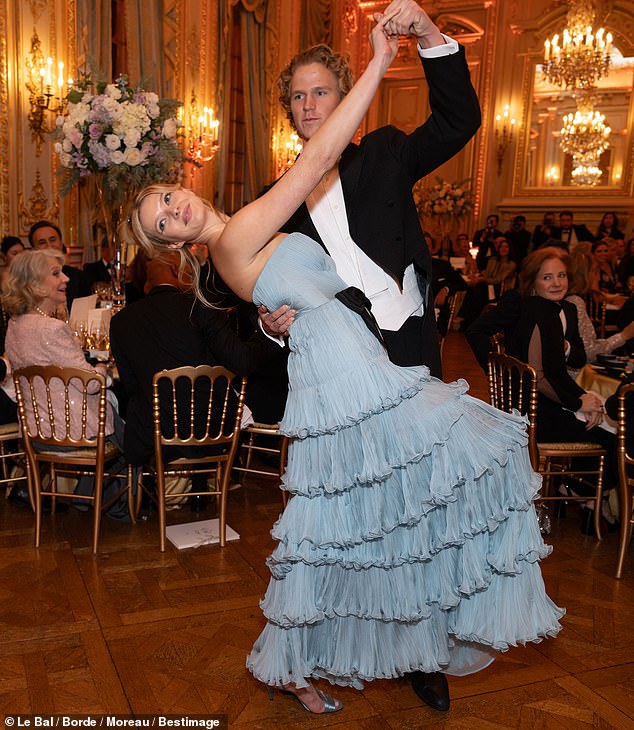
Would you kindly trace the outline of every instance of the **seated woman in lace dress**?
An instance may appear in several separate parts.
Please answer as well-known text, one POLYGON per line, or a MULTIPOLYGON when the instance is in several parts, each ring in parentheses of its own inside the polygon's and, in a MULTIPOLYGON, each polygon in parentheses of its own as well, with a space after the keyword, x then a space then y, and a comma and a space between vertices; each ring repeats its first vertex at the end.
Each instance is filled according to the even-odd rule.
MULTIPOLYGON (((56 249, 26 250, 13 259, 9 267, 3 290, 3 304, 11 315, 6 334, 6 353, 13 371, 32 365, 77 368, 107 376, 106 364, 89 365, 81 347, 67 323, 56 318, 55 313, 66 304, 66 286, 68 279, 63 272, 64 256, 56 249)), ((86 418, 88 437, 96 437, 98 422, 98 383, 94 381, 88 385, 89 391, 86 418)), ((107 402, 106 434, 117 443, 122 443, 123 423, 112 404, 107 402)), ((70 417, 70 435, 79 436, 82 421, 81 398, 71 402, 70 417)), ((65 398, 62 384, 56 391, 54 382, 51 386, 55 414, 63 414, 65 398)), ((82 477, 74 491, 78 494, 90 494, 92 490, 92 477, 82 477)), ((46 397, 43 388, 37 397, 41 418, 48 420, 46 397)), ((34 418, 30 401, 26 399, 25 406, 29 422, 34 418)), ((119 519, 124 517, 115 506, 109 515, 119 519)), ((57 434, 64 436, 59 419, 56 423, 57 434)))
MULTIPOLYGON (((587 312, 585 300, 591 288, 590 284, 593 264, 592 257, 585 252, 575 249, 571 255, 571 275, 566 300, 574 304, 577 310, 579 332, 584 345, 587 361, 591 363, 595 361, 598 354, 607 354, 625 345, 628 340, 634 337, 634 323, 630 323, 621 331, 607 338, 597 338, 595 328, 587 312)), ((575 369, 573 368, 571 373, 574 377, 575 369)))

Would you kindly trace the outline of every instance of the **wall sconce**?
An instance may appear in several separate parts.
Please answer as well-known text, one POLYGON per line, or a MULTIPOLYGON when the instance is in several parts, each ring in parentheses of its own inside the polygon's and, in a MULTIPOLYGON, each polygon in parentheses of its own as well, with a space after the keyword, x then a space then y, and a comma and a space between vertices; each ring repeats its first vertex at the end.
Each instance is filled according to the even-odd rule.
POLYGON ((276 177, 280 176, 292 166, 304 146, 296 132, 287 130, 282 122, 278 133, 274 139, 274 146, 276 162, 276 177))
POLYGON ((495 137, 497 168, 497 175, 500 176, 505 155, 508 148, 514 139, 516 119, 510 117, 510 109, 509 104, 506 104, 502 113, 496 115, 494 133, 495 137))
POLYGON ((29 96, 30 108, 28 118, 33 140, 36 145, 36 155, 40 155, 44 135, 51 131, 46 122, 45 112, 49 111, 55 116, 63 114, 66 106, 66 92, 71 88, 73 83, 72 79, 64 80, 64 63, 60 61, 56 63, 49 57, 45 59, 41 49, 41 42, 35 29, 31 41, 31 48, 26 60, 26 79, 25 83, 29 96), (55 78, 54 69, 58 70, 55 78))
POLYGON ((189 161, 193 163, 191 177, 194 177, 196 169, 214 158, 219 149, 219 120, 214 118, 214 113, 212 108, 204 106, 201 111, 193 88, 189 105, 182 108, 181 120, 185 133, 185 149, 189 161))

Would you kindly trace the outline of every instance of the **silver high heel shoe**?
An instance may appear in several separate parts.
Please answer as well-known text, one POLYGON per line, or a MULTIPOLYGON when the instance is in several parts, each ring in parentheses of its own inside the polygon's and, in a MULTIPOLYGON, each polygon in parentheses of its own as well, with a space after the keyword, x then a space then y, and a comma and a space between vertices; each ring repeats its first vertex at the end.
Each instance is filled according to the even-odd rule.
MULTIPOLYGON (((279 689, 281 694, 291 695, 293 697, 300 703, 304 710, 312 714, 318 714, 333 713, 343 709, 343 704, 318 688, 315 688, 319 697, 324 703, 324 708, 322 713, 315 713, 293 692, 289 690, 279 689)), ((269 700, 273 699, 275 687, 268 685, 269 700)))

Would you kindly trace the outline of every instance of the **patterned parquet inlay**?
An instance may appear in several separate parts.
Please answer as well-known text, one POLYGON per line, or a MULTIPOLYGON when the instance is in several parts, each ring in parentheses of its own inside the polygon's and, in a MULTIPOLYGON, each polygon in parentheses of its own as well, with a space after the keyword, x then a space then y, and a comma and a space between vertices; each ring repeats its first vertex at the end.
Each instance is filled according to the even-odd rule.
MULTIPOLYGON (((291 697, 276 695, 273 702, 245 669, 245 656, 264 625, 258 602, 265 592, 268 576, 264 561, 272 546, 270 531, 282 505, 273 480, 248 477, 243 488, 229 493, 229 523, 242 537, 222 550, 215 545, 177 552, 170 544, 164 554, 159 553, 156 514, 132 527, 104 519, 99 556, 90 553, 90 520, 76 511, 44 518, 41 549, 33 548, 32 513, 0 496, 0 716, 17 713, 228 714, 230 730, 333 727, 358 730, 436 728, 469 730, 524 729, 634 728, 634 556, 631 549, 623 580, 614 580, 617 534, 607 534, 602 543, 580 534, 578 509, 571 505, 566 519, 553 519, 553 555, 541 564, 550 595, 568 611, 560 638, 502 654, 490 668, 470 677, 450 678, 452 705, 449 713, 438 713, 420 703, 406 680, 370 682, 362 692, 340 688, 336 693, 346 705, 343 712, 321 717, 309 716, 291 697)), ((466 377, 475 395, 486 397, 486 383, 459 333, 451 333, 445 345, 445 378, 466 377)), ((170 515, 169 520, 191 521, 193 514, 186 509, 170 515)), ((214 517, 214 506, 201 516, 214 517)))

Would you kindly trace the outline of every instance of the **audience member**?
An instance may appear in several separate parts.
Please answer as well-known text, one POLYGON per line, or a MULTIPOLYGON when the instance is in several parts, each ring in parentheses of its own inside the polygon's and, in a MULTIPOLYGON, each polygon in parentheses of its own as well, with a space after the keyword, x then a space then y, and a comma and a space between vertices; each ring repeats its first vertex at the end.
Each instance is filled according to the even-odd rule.
POLYGON ((499 216, 496 214, 488 214, 485 227, 476 231, 473 237, 473 245, 478 247, 478 251, 476 258, 476 263, 479 271, 483 271, 486 267, 488 259, 496 253, 494 242, 496 238, 505 235, 497 227, 499 223, 499 216))
POLYGON ((468 328, 479 316, 489 301, 494 301, 502 295, 507 290, 514 288, 515 283, 516 263, 510 259, 510 248, 505 236, 501 235, 495 239, 496 254, 489 259, 485 270, 472 279, 459 314, 462 319, 463 327, 468 328))
POLYGON ((627 242, 624 254, 618 266, 618 272, 617 270, 618 279, 624 292, 634 295, 634 236, 627 242))
POLYGON ((598 227, 596 236, 596 240, 601 240, 607 238, 611 238, 617 241, 625 241, 625 235, 619 228, 619 223, 617 214, 612 211, 605 212, 598 227))
MULTIPOLYGON (((32 224, 28 234, 28 238, 32 248, 36 250, 51 248, 57 251, 61 254, 65 254, 60 227, 48 221, 42 220, 32 224)), ((64 263, 62 271, 68 280, 66 288, 66 302, 67 314, 70 315, 73 299, 81 297, 91 295, 91 288, 87 278, 81 270, 64 263)))
POLYGON ((630 323, 623 331, 615 334, 606 339, 597 337, 595 327, 587 313, 586 304, 586 298, 591 288, 591 274, 593 266, 592 256, 577 247, 571 256, 570 278, 568 293, 565 300, 573 303, 577 310, 579 332, 583 342, 584 348, 588 362, 595 362, 597 355, 610 353, 626 344, 627 340, 634 337, 634 323, 630 323))
POLYGON ((594 260, 594 266, 598 277, 597 284, 600 291, 615 294, 617 290, 617 278, 615 269, 610 258, 609 239, 604 239, 594 242, 592 246, 592 253, 594 260))
POLYGON ((523 215, 518 215, 513 218, 512 226, 504 235, 510 246, 510 259, 515 263, 518 270, 521 268, 522 261, 528 253, 531 241, 531 237, 530 233, 526 228, 526 217, 523 215))
MULTIPOLYGON (((258 332, 247 342, 241 341, 231 328, 225 310, 205 307, 191 293, 191 274, 187 272, 179 273, 180 258, 178 252, 161 254, 158 258, 147 261, 146 297, 127 306, 112 318, 110 332, 111 347, 128 400, 124 443, 126 456, 131 464, 140 465, 146 462, 153 453, 152 399, 152 378, 155 372, 165 369, 203 364, 222 365, 239 375, 248 375, 279 349, 279 345, 258 332)), ((173 450, 173 455, 187 455, 173 450)))
MULTIPOLYGON (((599 396, 580 387, 570 375, 567 368, 580 368, 587 362, 584 347, 579 335, 576 306, 564 299, 568 288, 570 257, 558 247, 539 249, 528 256, 520 274, 520 287, 521 303, 519 320, 506 347, 508 353, 529 364, 537 371, 538 394, 536 435, 538 442, 589 442, 601 444, 609 453, 605 468, 605 484, 607 489, 613 488, 618 480, 614 470, 616 440, 614 435, 600 426, 604 423, 603 403, 599 396)), ((591 523, 587 512, 582 523, 582 530, 587 531, 591 523)))
POLYGON ((467 285, 462 277, 451 265, 447 260, 440 258, 441 248, 426 232, 425 237, 432 256, 432 290, 434 298, 434 306, 437 311, 436 322, 439 334, 442 338, 446 335, 448 327, 450 314, 449 298, 459 291, 467 290, 467 285))
POLYGON ((101 244, 101 258, 97 261, 84 264, 83 269, 85 275, 91 288, 98 283, 105 283, 110 284, 112 280, 111 273, 112 252, 108 241, 104 239, 101 244))
POLYGON ((554 212, 548 211, 543 214, 543 219, 541 224, 535 226, 532 236, 531 246, 531 250, 534 250, 546 244, 547 241, 553 237, 553 234, 556 229, 554 212))
MULTIPOLYGON (((3 294, 4 305, 11 314, 6 336, 6 353, 14 371, 31 365, 71 367, 107 375, 106 364, 100 364, 94 367, 87 363, 82 349, 67 323, 58 319, 54 315, 60 305, 65 304, 68 279, 63 271, 64 257, 60 249, 44 247, 39 250, 25 252, 14 258, 10 266, 3 294)), ((85 417, 88 437, 96 437, 98 420, 98 391, 95 383, 93 392, 89 392, 86 413, 82 411, 80 399, 70 402, 70 409, 67 415, 68 430, 72 436, 78 436, 85 417)), ((65 398, 62 386, 55 386, 54 380, 51 387, 57 432, 62 438, 65 434, 64 421, 65 398)), ((123 424, 112 404, 107 402, 106 433, 109 439, 120 446, 123 424)), ((115 519, 129 519, 126 500, 119 500, 106 512, 115 519)), ((50 424, 46 397, 42 385, 41 392, 36 391, 40 420, 50 424)), ((81 477, 74 493, 86 495, 93 492, 93 477, 81 477)), ((35 416, 29 399, 25 400, 27 418, 31 423, 35 416)), ((108 499, 106 491, 109 485, 104 485, 104 501, 108 499)), ((119 485, 112 485, 117 491, 119 485)))
POLYGON ((579 242, 586 241, 594 242, 594 237, 589 230, 584 224, 574 224, 574 214, 568 210, 560 211, 559 218, 560 226, 552 230, 552 237, 560 240, 566 247, 569 252, 573 251, 575 247, 579 242))

